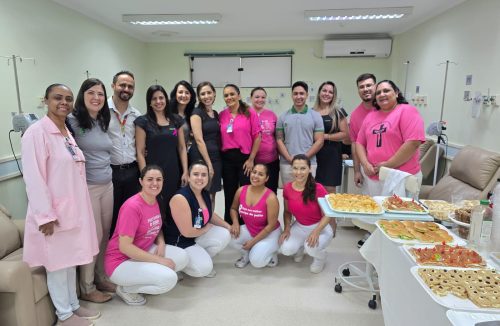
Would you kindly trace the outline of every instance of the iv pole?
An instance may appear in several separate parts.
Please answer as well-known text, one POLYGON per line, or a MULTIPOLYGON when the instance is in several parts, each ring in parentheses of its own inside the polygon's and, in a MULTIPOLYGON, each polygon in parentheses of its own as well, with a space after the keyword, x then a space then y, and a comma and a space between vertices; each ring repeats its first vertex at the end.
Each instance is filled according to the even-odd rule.
POLYGON ((23 58, 20 56, 13 55, 11 56, 0 56, 0 57, 7 58, 8 63, 8 65, 12 59, 13 64, 15 81, 16 91, 17 96, 18 108, 19 113, 23 113, 22 110, 20 96, 19 83, 18 79, 17 66, 17 60, 18 58, 21 63, 23 60, 36 60, 33 58, 23 58))
POLYGON ((456 65, 456 63, 448 60, 445 61, 447 62, 443 62, 437 65, 439 66, 444 64, 446 65, 445 69, 445 73, 443 89, 442 101, 441 105, 440 118, 438 122, 439 132, 437 142, 435 161, 433 181, 433 186, 435 186, 437 181, 438 165, 439 161, 439 157, 441 150, 441 142, 445 143, 444 139, 442 138, 443 132, 441 131, 447 129, 443 124, 443 119, 444 107, 446 91, 447 83, 447 79, 449 64, 452 63, 456 65))
POLYGON ((405 97, 407 97, 407 93, 406 92, 407 88, 408 74, 409 69, 410 61, 406 60, 403 64, 407 66, 406 67, 405 80, 403 93, 405 97))

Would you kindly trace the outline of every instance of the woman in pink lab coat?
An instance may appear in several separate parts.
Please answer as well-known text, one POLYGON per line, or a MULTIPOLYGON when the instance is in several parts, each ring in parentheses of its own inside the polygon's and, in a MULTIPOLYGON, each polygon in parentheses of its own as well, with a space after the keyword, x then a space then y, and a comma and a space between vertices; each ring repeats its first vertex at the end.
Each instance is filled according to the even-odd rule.
POLYGON ((66 117, 73 109, 73 94, 67 86, 60 84, 53 84, 48 87, 45 94, 45 103, 48 109, 47 115, 28 129, 22 139, 22 158, 24 177, 28 199, 24 244, 23 260, 31 267, 44 266, 47 272, 47 284, 50 296, 55 307, 57 316, 61 325, 94 325, 90 320, 98 318, 101 313, 80 306, 76 292, 76 266, 90 263, 98 252, 98 246, 95 223, 86 182, 85 158, 65 124, 66 117))

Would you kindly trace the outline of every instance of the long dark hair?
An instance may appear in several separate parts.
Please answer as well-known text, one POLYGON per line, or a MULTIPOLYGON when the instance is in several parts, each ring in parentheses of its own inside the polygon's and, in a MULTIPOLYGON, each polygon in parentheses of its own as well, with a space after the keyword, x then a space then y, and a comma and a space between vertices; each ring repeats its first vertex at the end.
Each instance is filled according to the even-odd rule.
POLYGON ((170 103, 169 108, 172 113, 179 114, 178 106, 179 104, 177 100, 176 95, 178 88, 182 85, 188 90, 191 95, 189 103, 187 104, 184 112, 185 116, 185 120, 190 126, 190 117, 195 106, 196 100, 196 94, 192 86, 185 80, 181 80, 175 85, 170 94, 170 103))
POLYGON ((163 113, 166 119, 167 119, 174 124, 176 128, 180 128, 180 123, 178 118, 173 114, 169 108, 169 99, 166 90, 160 85, 152 85, 147 89, 146 96, 146 102, 147 110, 146 115, 149 121, 154 122, 154 125, 158 127, 157 118, 153 108, 152 109, 151 102, 153 97, 156 92, 159 91, 164 95, 166 101, 166 105, 163 113))
MULTIPOLYGON (((389 83, 393 90, 398 94, 396 100, 397 103, 400 104, 408 104, 408 102, 400 90, 394 82, 390 80, 383 80, 379 82, 378 82, 375 89, 375 94, 376 94, 376 90, 381 83, 389 83)), ((377 104, 376 100, 376 96, 375 96, 373 100, 373 106, 377 109, 375 110, 380 110, 380 106, 377 104)))
POLYGON ((106 89, 102 81, 96 78, 89 78, 84 81, 81 86, 76 99, 74 107, 73 113, 78 123, 79 127, 86 129, 92 129, 95 123, 99 125, 103 132, 107 132, 109 125, 111 116, 109 106, 108 106, 106 89), (103 106, 99 111, 97 115, 96 122, 92 119, 85 104, 84 95, 85 92, 96 85, 101 85, 104 93, 104 102, 103 106))
MULTIPOLYGON (((249 110, 249 105, 244 102, 243 102, 240 97, 239 102, 238 113, 241 114, 245 115, 247 117, 250 115, 249 110)), ((225 90, 225 89, 230 87, 232 88, 236 91, 238 95, 240 95, 240 91, 239 87, 234 84, 233 84, 229 83, 231 84, 226 84, 223 89, 225 90)))
MULTIPOLYGON (((308 201, 315 201, 316 199, 316 182, 310 171, 309 173, 302 193, 303 203, 306 205, 308 201)), ((306 155, 302 154, 298 154, 293 157, 292 162, 291 161, 292 166, 295 161, 300 160, 306 161, 307 164, 309 168, 311 167, 311 163, 309 158, 306 155)))
MULTIPOLYGON (((198 98, 198 107, 202 109, 202 110, 206 112, 207 110, 204 103, 200 100, 200 94, 203 87, 208 86, 210 87, 214 94, 215 97, 216 92, 215 88, 212 83, 208 81, 205 81, 198 84, 196 91, 198 98)), ((215 98, 214 96, 214 100, 215 102, 215 98)))

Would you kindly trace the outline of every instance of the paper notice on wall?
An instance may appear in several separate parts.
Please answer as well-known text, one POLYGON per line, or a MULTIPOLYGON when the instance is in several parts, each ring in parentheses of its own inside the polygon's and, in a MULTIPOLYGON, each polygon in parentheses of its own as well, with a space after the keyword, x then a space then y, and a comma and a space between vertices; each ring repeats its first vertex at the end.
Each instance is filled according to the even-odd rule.
POLYGON ((481 92, 477 91, 476 90, 474 97, 471 102, 471 116, 476 119, 479 118, 481 110, 482 102, 482 97, 481 92))

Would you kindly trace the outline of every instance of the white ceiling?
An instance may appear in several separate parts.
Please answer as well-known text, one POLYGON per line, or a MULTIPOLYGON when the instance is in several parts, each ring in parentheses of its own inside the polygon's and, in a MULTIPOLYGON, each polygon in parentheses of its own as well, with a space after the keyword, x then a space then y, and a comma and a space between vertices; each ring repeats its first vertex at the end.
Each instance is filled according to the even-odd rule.
POLYGON ((289 0, 248 0, 244 1, 232 0, 142 0, 138 1, 126 0, 54 0, 52 1, 76 11, 116 30, 127 34, 143 42, 210 41, 275 40, 320 39, 324 39, 333 34, 386 33, 392 35, 404 32, 424 22, 465 1, 465 0, 333 0, 311 0, 307 1, 289 0), (331 22, 314 23, 304 20, 304 10, 387 7, 404 7, 413 6, 413 13, 406 18, 388 21, 371 21, 331 22), (196 13, 218 13, 223 16, 218 25, 147 26, 134 25, 122 22, 122 14, 194 14, 196 13))

